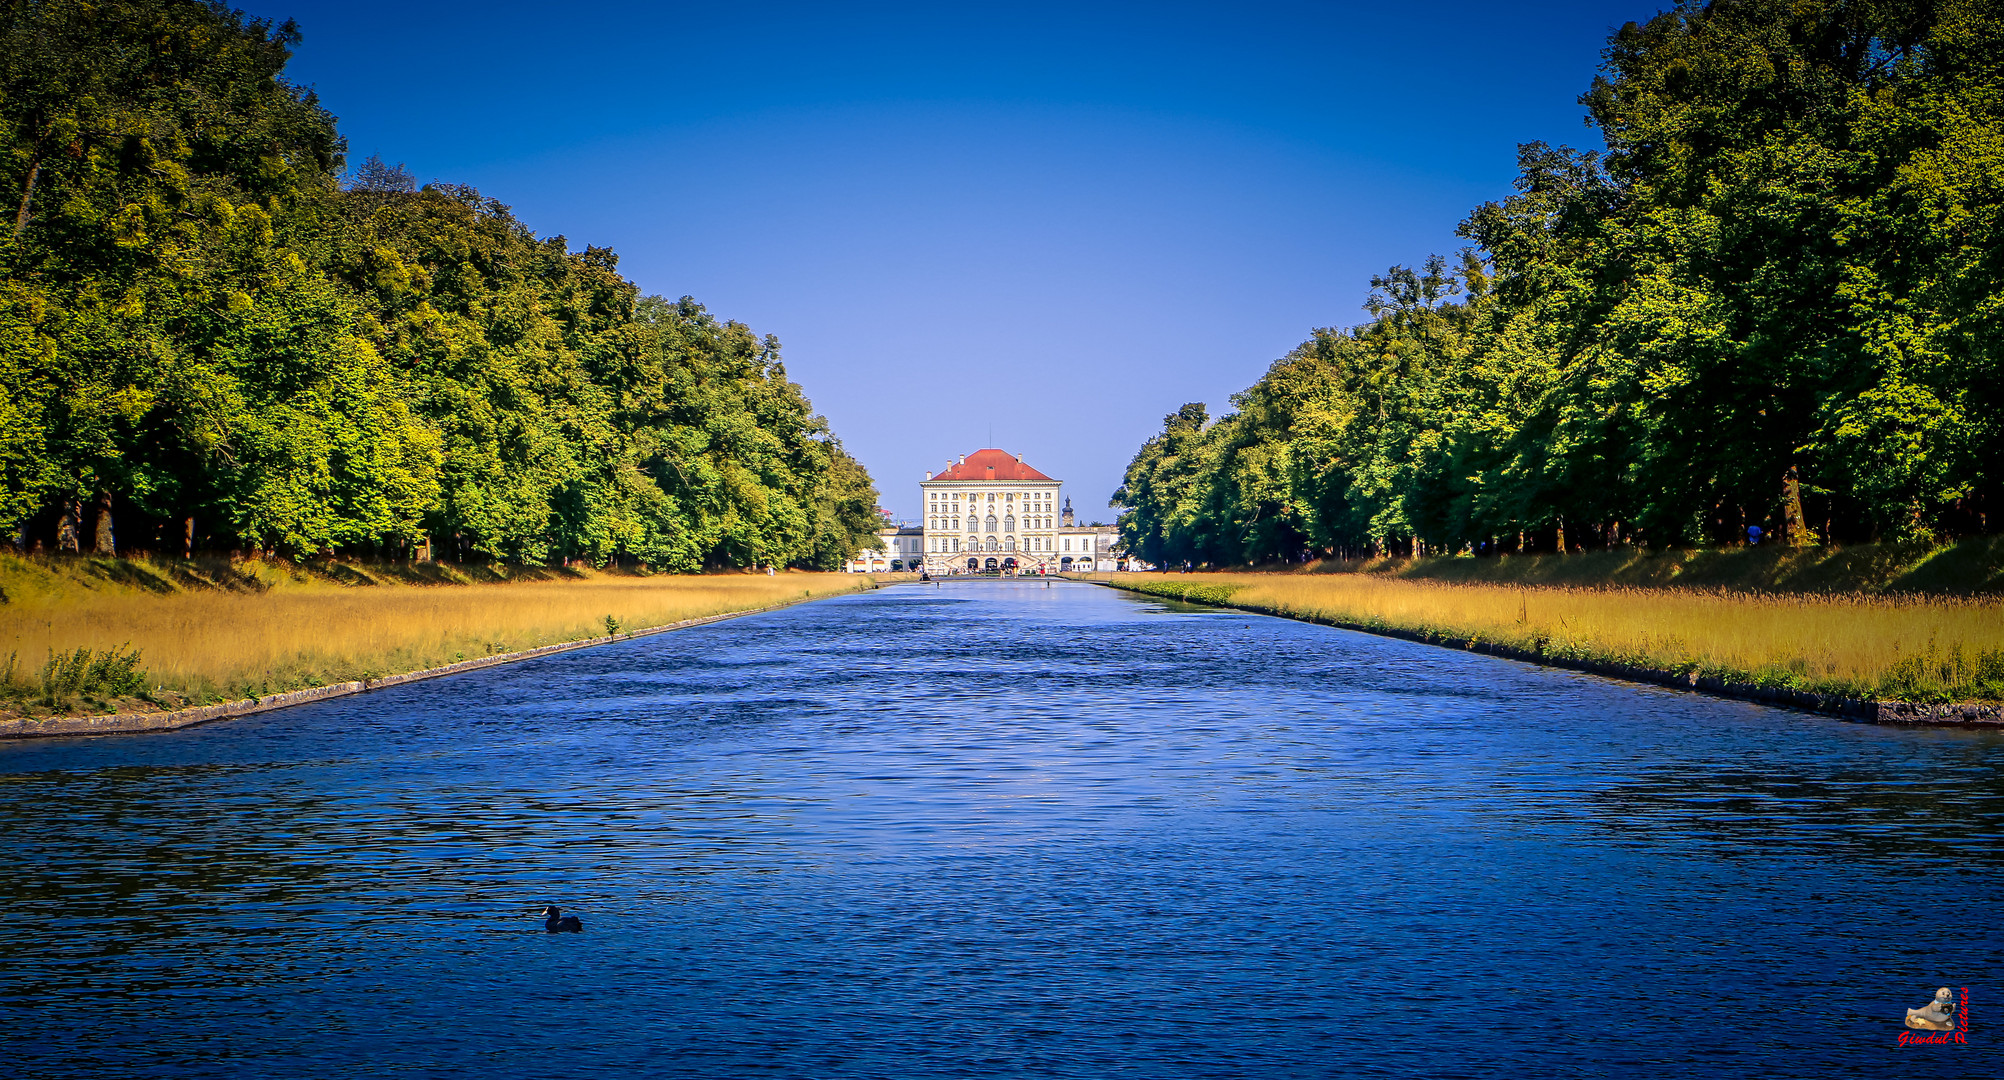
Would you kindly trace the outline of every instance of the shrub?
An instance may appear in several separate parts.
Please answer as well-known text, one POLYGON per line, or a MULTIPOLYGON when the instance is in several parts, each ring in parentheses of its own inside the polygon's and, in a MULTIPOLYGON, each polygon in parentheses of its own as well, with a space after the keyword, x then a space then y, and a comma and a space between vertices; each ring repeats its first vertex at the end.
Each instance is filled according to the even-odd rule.
POLYGON ((138 667, 142 652, 123 645, 99 652, 83 646, 70 653, 52 651, 40 672, 43 704, 54 705, 79 694, 107 698, 144 696, 148 685, 148 674, 138 667))

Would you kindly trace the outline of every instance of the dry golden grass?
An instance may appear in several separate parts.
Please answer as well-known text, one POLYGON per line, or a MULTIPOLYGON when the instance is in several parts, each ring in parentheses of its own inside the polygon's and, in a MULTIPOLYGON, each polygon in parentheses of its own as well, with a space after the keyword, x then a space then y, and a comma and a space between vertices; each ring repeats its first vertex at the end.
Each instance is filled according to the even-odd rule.
MULTIPOLYGON (((838 574, 647 576, 580 574, 573 579, 491 584, 346 586, 330 581, 278 573, 264 573, 266 592, 201 589, 166 593, 102 583, 86 588, 44 575, 16 586, 0 611, 0 666, 16 656, 8 696, 19 711, 39 693, 39 672, 50 653, 136 647, 156 700, 164 704, 238 697, 429 668, 467 658, 604 635, 610 617, 622 632, 867 587, 868 578, 838 574)), ((91 711, 106 702, 56 703, 56 709, 91 711)))
POLYGON ((1333 622, 1434 633, 1445 637, 1495 642, 1564 657, 1602 660, 1852 696, 1920 700, 2004 698, 2004 604, 1994 599, 1709 593, 1676 590, 1553 588, 1423 582, 1364 575, 1230 574, 1128 574, 1120 582, 1152 593, 1333 622))

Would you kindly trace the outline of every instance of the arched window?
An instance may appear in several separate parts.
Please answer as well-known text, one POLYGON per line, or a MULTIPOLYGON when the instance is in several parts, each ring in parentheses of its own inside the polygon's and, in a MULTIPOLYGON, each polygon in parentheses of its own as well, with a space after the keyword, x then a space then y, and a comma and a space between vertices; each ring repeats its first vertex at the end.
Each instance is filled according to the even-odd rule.
POLYGON ((1003 522, 1003 531, 1013 533, 1015 530, 1015 524, 1016 520, 1014 515, 1011 514, 1004 517, 1003 522))
POLYGON ((997 527, 997 518, 992 513, 987 516, 986 522, 987 531, 992 532, 996 531, 997 527))

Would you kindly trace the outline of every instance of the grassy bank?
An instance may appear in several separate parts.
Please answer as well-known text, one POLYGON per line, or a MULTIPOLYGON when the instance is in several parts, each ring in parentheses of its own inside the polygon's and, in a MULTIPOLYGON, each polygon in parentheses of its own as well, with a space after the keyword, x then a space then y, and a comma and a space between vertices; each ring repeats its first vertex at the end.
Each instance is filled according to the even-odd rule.
POLYGON ((735 611, 865 588, 870 581, 858 575, 818 574, 669 576, 567 569, 385 565, 37 559, 0 558, 0 714, 37 716, 178 707, 420 670, 461 660, 735 611))
POLYGON ((1934 596, 1782 595, 1662 589, 1568 588, 1416 580, 1369 574, 1218 574, 1120 574, 1119 585, 1152 594, 1327 622, 1416 633, 1450 640, 1488 642, 1555 658, 1600 661, 1717 678, 1731 682, 1856 698, 1927 702, 2004 700, 2004 604, 1995 599, 1934 596))
POLYGON ((2004 535, 1935 546, 1879 544, 1792 549, 1775 545, 1752 548, 1647 551, 1629 547, 1570 554, 1515 555, 1490 558, 1442 557, 1411 559, 1326 560, 1307 567, 1310 573, 1364 573, 1409 580, 1574 587, 1676 588, 1768 592, 1977 595, 2004 594, 2004 535))

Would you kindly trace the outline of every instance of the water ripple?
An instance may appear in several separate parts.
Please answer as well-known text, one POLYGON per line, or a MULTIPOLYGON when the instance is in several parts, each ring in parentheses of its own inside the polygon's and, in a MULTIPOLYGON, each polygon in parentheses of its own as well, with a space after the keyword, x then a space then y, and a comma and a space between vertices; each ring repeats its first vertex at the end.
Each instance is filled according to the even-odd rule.
MULTIPOLYGON (((0 746, 0 893, 16 929, 0 962, 9 1073, 24 1076, 494 1075, 791 1077, 1698 1076, 1887 1075, 1903 1011, 1947 983, 1999 1001, 2004 789, 1997 734, 1854 725, 1266 618, 1168 605, 1075 585, 968 583, 869 594, 171 734, 0 746), (544 935, 536 912, 552 901, 585 914, 585 935, 544 935)), ((2000 1058, 1980 1025, 1969 1048, 1933 1048, 1916 1068, 1934 1076, 1997 1076, 2000 1058)))

